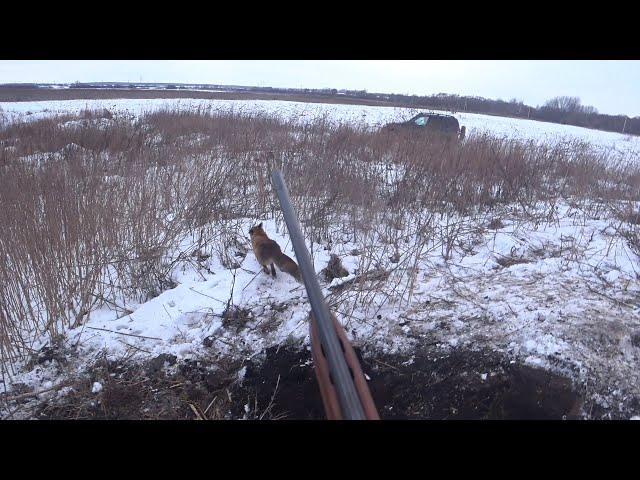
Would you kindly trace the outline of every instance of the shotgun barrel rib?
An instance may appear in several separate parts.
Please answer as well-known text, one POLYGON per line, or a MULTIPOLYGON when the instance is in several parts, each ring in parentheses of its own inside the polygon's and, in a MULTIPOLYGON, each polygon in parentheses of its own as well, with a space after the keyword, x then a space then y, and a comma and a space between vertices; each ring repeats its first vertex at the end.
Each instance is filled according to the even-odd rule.
POLYGON ((329 419, 348 419, 353 420, 378 419, 378 415, 356 356, 341 327, 327 306, 315 273, 310 256, 305 244, 298 219, 290 201, 288 191, 281 172, 275 169, 272 173, 272 179, 281 207, 308 296, 312 311, 311 324, 312 350, 319 339, 321 352, 314 351, 314 361, 326 412, 329 419), (329 398, 333 391, 338 402, 329 398), (319 366, 316 362, 319 357, 323 360, 319 366))

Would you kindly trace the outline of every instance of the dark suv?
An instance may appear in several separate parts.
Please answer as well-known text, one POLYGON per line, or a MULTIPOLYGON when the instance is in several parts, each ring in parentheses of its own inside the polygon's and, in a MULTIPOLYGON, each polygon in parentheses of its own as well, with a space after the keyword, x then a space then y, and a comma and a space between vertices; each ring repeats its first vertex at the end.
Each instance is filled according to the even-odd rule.
POLYGON ((382 128, 387 131, 420 131, 437 132, 444 135, 457 138, 461 140, 464 139, 466 127, 460 127, 457 119, 450 115, 431 113, 420 113, 409 120, 399 123, 389 123, 382 128))

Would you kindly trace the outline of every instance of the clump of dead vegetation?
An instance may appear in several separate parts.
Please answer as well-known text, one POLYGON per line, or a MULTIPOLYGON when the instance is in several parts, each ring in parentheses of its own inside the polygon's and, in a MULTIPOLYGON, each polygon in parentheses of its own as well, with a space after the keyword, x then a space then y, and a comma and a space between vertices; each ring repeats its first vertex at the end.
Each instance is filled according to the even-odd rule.
POLYGON ((321 272, 327 282, 331 282, 333 279, 345 277, 349 275, 349 272, 345 269, 339 256, 335 254, 331 254, 327 265, 321 272))
MULTIPOLYGON (((44 334, 53 338, 87 320, 95 308, 105 305, 126 315, 128 301, 144 301, 175 285, 171 274, 177 262, 190 262, 206 269, 206 259, 216 255, 227 269, 238 268, 249 247, 241 219, 274 218, 283 226, 279 205, 271 187, 270 174, 276 168, 283 170, 294 205, 312 250, 340 235, 362 246, 358 271, 350 293, 352 302, 371 302, 371 290, 390 277, 396 283, 387 296, 408 299, 415 282, 410 275, 433 238, 445 259, 458 249, 473 248, 459 243, 462 235, 474 228, 501 228, 495 212, 505 205, 513 205, 539 222, 554 221, 553 211, 559 199, 569 199, 594 211, 614 203, 632 205, 640 198, 640 173, 636 167, 622 165, 578 142, 546 146, 473 134, 461 143, 450 143, 431 136, 410 136, 376 132, 319 118, 303 124, 262 114, 198 109, 187 111, 158 111, 130 120, 104 110, 6 125, 0 132, 0 355, 4 367, 31 351, 34 340, 44 334), (387 245, 381 251, 367 248, 373 243, 387 245), (382 268, 393 258, 391 270, 382 268), (185 238, 192 247, 182 248, 185 238)), ((336 261, 327 271, 327 280, 345 276, 336 261)), ((242 323, 242 312, 230 312, 229 321, 242 323)))

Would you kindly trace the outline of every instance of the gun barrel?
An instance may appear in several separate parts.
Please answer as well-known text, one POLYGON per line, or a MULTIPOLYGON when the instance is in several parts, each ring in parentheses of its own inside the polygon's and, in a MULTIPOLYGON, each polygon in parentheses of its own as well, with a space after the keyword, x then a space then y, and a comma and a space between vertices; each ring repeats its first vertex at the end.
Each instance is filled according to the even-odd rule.
POLYGON ((282 174, 278 169, 272 172, 272 179, 281 207, 308 296, 311 307, 316 324, 319 338, 326 357, 330 372, 337 394, 343 418, 348 419, 360 420, 366 418, 364 410, 353 379, 343 353, 343 349, 334 327, 332 317, 323 295, 312 264, 310 256, 305 244, 298 219, 289 198, 288 190, 284 182, 282 174))

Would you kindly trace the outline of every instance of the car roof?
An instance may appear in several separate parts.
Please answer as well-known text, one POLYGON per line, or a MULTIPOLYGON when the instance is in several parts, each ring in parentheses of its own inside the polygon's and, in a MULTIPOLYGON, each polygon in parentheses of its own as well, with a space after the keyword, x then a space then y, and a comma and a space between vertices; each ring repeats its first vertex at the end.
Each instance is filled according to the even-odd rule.
POLYGON ((414 116, 413 119, 425 116, 430 117, 453 118, 455 119, 456 118, 452 115, 437 113, 423 112, 414 116))

